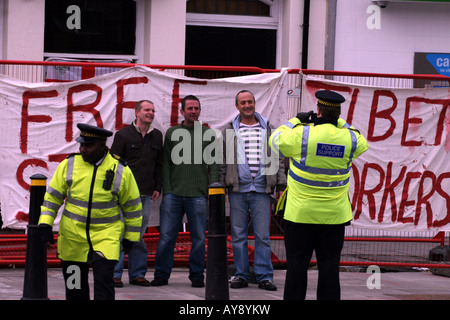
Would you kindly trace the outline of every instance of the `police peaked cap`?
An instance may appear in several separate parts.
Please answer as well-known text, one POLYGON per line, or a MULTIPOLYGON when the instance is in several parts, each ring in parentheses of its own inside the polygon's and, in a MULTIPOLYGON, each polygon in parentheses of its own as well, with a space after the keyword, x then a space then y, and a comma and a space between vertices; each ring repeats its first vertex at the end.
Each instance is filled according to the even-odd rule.
POLYGON ((114 134, 111 131, 98 127, 82 123, 78 123, 77 126, 80 131, 80 135, 76 140, 77 142, 82 143, 89 143, 101 140, 105 140, 114 134))
POLYGON ((322 105, 324 106, 333 107, 340 107, 341 103, 345 101, 344 97, 338 93, 332 91, 324 90, 320 90, 322 91, 317 91, 315 95, 318 100, 317 102, 322 105))

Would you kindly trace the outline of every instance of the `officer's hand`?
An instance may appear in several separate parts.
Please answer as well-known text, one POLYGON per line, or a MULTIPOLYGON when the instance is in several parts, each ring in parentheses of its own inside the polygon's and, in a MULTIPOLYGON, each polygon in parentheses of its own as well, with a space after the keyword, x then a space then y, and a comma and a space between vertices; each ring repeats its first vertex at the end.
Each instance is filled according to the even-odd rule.
POLYGON ((45 245, 49 248, 51 248, 53 244, 55 244, 54 238, 51 225, 46 224, 39 224, 38 227, 39 233, 42 243, 47 244, 45 245))
POLYGON ((307 123, 308 121, 311 122, 311 119, 310 119, 313 114, 313 112, 312 110, 308 112, 299 112, 296 117, 300 120, 301 123, 307 123))
POLYGON ((135 243, 127 239, 123 239, 122 242, 122 251, 127 254, 129 253, 132 248, 134 244, 135 243))

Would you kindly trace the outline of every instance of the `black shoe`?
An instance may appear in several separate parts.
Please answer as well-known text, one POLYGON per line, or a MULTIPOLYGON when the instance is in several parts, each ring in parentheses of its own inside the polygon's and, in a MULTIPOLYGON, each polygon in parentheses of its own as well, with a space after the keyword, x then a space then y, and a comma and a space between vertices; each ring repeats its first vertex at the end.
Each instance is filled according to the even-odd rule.
POLYGON ((121 278, 114 278, 114 287, 116 287, 120 288, 124 286, 122 280, 121 282, 121 278))
POLYGON ((264 280, 260 282, 259 281, 258 288, 270 291, 276 291, 277 289, 277 288, 273 283, 272 281, 268 280, 264 280))
POLYGON ((155 279, 150 282, 151 286, 159 286, 168 285, 168 280, 164 279, 160 277, 155 277, 157 278, 153 278, 155 279))
POLYGON ((191 286, 197 288, 201 288, 205 286, 204 281, 201 279, 195 279, 191 280, 191 286))
POLYGON ((239 277, 235 277, 231 282, 230 288, 236 289, 245 288, 243 287, 248 287, 248 282, 244 279, 239 277))

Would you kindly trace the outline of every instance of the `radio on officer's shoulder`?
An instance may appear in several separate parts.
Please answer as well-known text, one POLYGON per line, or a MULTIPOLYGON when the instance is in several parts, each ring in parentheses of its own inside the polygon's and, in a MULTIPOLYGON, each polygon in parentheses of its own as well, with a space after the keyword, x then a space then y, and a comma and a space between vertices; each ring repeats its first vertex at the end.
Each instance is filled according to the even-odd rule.
POLYGON ((103 189, 107 190, 111 190, 112 185, 115 174, 115 172, 111 169, 106 172, 105 180, 103 182, 103 189))

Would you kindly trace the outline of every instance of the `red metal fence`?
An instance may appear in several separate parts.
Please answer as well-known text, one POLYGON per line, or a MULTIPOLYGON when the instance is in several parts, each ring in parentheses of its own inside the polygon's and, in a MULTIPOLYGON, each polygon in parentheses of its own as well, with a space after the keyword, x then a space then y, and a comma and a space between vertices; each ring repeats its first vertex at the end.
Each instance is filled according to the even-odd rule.
MULTIPOLYGON (((430 260, 429 253, 432 248, 439 246, 444 246, 448 238, 448 234, 444 232, 394 232, 375 230, 367 230, 347 227, 341 265, 370 265, 404 267, 450 268, 450 262, 430 260)), ((122 63, 62 62, 0 61, 0 73, 11 77, 30 82, 64 82, 90 78, 95 76, 112 72, 125 68, 136 66, 136 64, 122 63)), ((365 73, 291 69, 289 73, 289 88, 301 88, 302 73, 353 84, 408 88, 430 87, 437 86, 449 86, 449 78, 436 75, 413 75, 373 74, 365 73)), ((145 65, 151 68, 198 78, 208 79, 230 77, 261 73, 277 72, 280 70, 269 70, 252 67, 185 66, 153 65, 145 65)), ((0 266, 17 265, 25 265, 26 237, 23 231, 11 230, 4 230, 0 236, 0 266)), ((272 262, 276 265, 284 266, 286 262, 284 243, 282 219, 272 214, 271 232, 272 262)), ((175 263, 183 265, 187 264, 190 248, 190 238, 188 232, 180 232, 175 249, 175 263)), ((149 232, 144 237, 149 251, 148 264, 153 266, 159 235, 156 228, 149 228, 149 232)), ((48 255, 49 266, 55 266, 59 265, 55 250, 49 250, 48 255)), ((250 227, 249 242, 249 257, 252 262, 254 250, 253 244, 254 238, 250 227)), ((231 237, 228 237, 227 252, 229 263, 233 262, 231 242, 231 237)), ((300 99, 289 99, 293 105, 292 110, 300 110, 300 99)))

